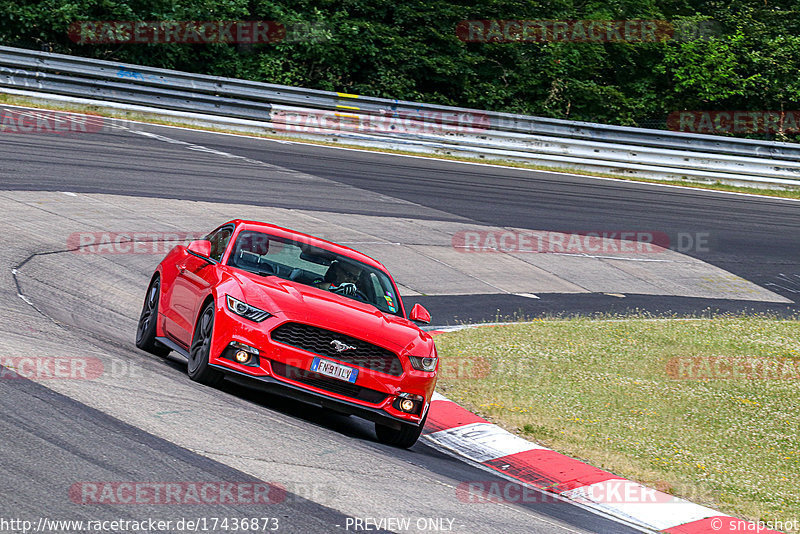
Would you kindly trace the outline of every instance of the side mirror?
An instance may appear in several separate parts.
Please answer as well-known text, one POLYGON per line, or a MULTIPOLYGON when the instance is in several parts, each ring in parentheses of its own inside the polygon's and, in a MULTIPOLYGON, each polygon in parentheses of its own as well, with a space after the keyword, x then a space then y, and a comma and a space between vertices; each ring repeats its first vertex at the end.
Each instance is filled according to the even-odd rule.
POLYGON ((423 323, 428 324, 431 320, 431 316, 429 312, 424 307, 419 304, 415 304, 412 308, 409 314, 409 318, 411 321, 423 323))
POLYGON ((189 243, 188 247, 188 251, 193 254, 205 258, 209 258, 211 250, 211 245, 210 241, 204 240, 196 240, 189 243))

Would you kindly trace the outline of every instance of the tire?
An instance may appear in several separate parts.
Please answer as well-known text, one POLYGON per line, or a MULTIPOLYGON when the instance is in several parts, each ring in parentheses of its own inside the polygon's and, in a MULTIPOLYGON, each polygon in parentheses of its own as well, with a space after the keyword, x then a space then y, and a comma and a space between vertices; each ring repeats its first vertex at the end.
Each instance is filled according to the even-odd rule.
POLYGON ((405 449, 409 448, 416 443, 421 433, 427 418, 427 413, 418 426, 410 424, 401 423, 401 429, 395 429, 375 422, 375 430, 378 442, 391 446, 405 449))
POLYGON ((160 357, 166 357, 171 350, 156 340, 156 326, 158 318, 158 308, 160 293, 160 277, 155 277, 148 288, 145 298, 137 329, 135 344, 140 349, 160 357))
POLYGON ((209 357, 214 325, 214 301, 206 305, 198 318, 190 348, 187 369, 189 378, 194 381, 212 387, 218 385, 224 377, 223 373, 209 366, 209 357))

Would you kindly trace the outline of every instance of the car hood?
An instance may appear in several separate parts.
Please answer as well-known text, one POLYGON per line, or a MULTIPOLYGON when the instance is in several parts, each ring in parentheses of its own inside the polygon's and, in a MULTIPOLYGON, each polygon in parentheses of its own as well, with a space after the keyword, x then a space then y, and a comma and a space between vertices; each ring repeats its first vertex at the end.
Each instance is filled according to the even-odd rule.
POLYGON ((240 285, 247 303, 267 311, 278 317, 331 330, 382 346, 396 352, 408 352, 422 356, 430 354, 433 343, 431 336, 421 330, 412 322, 404 318, 384 313, 371 305, 297 282, 286 280, 276 276, 262 276, 240 272, 230 272, 240 285))

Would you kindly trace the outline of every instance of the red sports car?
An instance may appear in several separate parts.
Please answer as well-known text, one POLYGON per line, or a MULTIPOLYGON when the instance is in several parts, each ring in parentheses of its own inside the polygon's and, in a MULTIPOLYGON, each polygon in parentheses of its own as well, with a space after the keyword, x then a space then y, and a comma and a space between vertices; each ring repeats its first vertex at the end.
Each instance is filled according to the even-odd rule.
POLYGON ((437 377, 438 357, 432 338, 413 322, 428 323, 431 315, 417 303, 407 315, 394 281, 381 263, 352 249, 274 225, 234 219, 213 231, 204 239, 173 248, 159 264, 149 284, 137 329, 136 346, 161 357, 173 350, 187 357, 189 378, 213 387, 227 375, 239 375, 280 394, 348 414, 354 414, 375 422, 376 435, 381 442, 407 449, 416 442, 424 425, 437 377))

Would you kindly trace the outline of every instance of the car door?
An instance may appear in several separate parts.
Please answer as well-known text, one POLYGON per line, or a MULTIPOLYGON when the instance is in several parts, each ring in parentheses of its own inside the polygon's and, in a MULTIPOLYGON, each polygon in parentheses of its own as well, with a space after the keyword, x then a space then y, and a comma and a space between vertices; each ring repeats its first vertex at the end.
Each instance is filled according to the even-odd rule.
POLYGON ((187 253, 185 257, 177 263, 178 273, 172 288, 172 302, 171 306, 174 313, 173 329, 168 332, 184 345, 188 347, 191 342, 195 322, 202 301, 210 291, 214 279, 216 278, 213 273, 218 268, 216 264, 210 264, 204 259, 187 253))
POLYGON ((211 243, 211 251, 208 259, 193 254, 187 250, 182 257, 176 263, 177 275, 173 284, 170 297, 170 307, 172 311, 172 320, 166 323, 168 334, 186 347, 190 345, 193 336, 195 322, 200 312, 199 308, 211 290, 219 281, 219 263, 233 231, 233 227, 223 227, 211 234, 208 238, 211 243))

